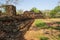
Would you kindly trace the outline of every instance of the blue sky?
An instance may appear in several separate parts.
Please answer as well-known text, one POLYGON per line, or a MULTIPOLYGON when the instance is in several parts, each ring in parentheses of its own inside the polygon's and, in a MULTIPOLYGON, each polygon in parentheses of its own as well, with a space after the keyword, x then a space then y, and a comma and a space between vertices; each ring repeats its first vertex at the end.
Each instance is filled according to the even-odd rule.
MULTIPOLYGON (((19 4, 15 5, 18 10, 20 9, 25 10, 29 10, 33 7, 35 7, 39 9, 40 10, 50 10, 54 8, 54 7, 58 5, 58 1, 60 0, 22 0, 18 1, 18 3, 19 4)), ((2 0, 0 0, 0 3, 2 1, 2 3, 6 3, 4 2, 6 1, 2 0)))

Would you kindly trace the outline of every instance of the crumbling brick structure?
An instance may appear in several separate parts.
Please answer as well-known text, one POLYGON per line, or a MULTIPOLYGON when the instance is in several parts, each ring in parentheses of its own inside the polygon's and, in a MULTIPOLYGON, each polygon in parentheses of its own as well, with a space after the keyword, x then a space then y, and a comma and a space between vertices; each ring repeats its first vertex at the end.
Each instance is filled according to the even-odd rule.
MULTIPOLYGON (((16 7, 12 5, 4 5, 0 6, 0 8, 6 9, 4 10, 6 11, 4 15, 5 15, 5 14, 9 16, 16 15, 16 7)), ((3 14, 2 12, 1 14, 3 14)), ((3 10, 2 9, 2 11, 3 11, 3 10)))

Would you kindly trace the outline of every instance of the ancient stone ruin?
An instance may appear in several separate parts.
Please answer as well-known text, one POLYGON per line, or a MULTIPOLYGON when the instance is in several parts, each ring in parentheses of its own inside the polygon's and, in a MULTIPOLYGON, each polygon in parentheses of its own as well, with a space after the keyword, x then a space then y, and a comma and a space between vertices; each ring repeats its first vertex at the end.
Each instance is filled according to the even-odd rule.
POLYGON ((36 15, 40 15, 38 17, 42 16, 39 14, 34 14, 34 12, 29 12, 31 11, 24 12, 24 14, 18 15, 16 15, 16 7, 12 5, 3 5, 1 6, 0 7, 1 9, 2 7, 4 11, 1 11, 0 9, 0 40, 25 40, 24 37, 24 33, 25 35, 26 31, 28 31, 31 25, 34 21, 34 19, 38 16, 36 15))

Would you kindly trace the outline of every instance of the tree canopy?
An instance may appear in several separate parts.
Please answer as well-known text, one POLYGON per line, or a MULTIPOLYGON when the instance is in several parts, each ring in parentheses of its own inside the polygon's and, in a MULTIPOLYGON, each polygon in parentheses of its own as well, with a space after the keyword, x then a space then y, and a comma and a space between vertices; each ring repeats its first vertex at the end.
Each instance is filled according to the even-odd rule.
POLYGON ((50 12, 51 16, 51 17, 55 17, 59 12, 60 15, 60 6, 57 6, 50 12))
POLYGON ((58 7, 55 7, 54 11, 56 12, 60 12, 60 6, 56 6, 58 7))
POLYGON ((41 11, 39 10, 35 7, 34 7, 29 11, 32 11, 36 13, 39 13, 41 11))

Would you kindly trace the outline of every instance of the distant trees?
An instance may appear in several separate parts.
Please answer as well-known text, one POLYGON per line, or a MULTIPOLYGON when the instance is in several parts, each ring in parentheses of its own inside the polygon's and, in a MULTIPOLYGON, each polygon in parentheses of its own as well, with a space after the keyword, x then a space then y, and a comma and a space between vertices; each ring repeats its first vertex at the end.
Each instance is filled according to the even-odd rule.
POLYGON ((36 13, 39 13, 41 11, 39 10, 35 7, 34 7, 29 11, 32 11, 36 13))
POLYGON ((56 6, 54 9, 50 10, 46 10, 42 11, 43 14, 45 18, 60 18, 60 6, 56 6))
POLYGON ((51 17, 60 17, 60 6, 56 6, 53 10, 52 9, 50 13, 51 17))
POLYGON ((23 14, 23 10, 21 9, 17 11, 17 14, 23 14))
POLYGON ((41 35, 40 40, 49 40, 49 38, 44 36, 42 36, 41 35))
POLYGON ((44 18, 45 18, 49 19, 50 17, 50 10, 45 10, 43 11, 42 11, 44 18))

